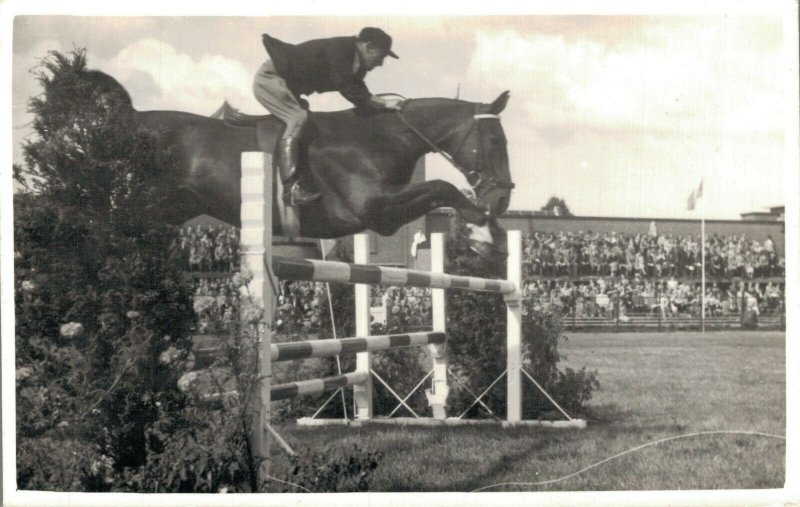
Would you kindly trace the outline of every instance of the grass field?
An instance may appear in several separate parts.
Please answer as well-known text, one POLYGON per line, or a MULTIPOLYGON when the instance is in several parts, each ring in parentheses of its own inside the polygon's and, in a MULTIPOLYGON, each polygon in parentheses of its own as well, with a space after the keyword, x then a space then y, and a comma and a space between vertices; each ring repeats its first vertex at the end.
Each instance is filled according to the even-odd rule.
MULTIPOLYGON (((381 451, 384 457, 370 481, 370 491, 471 491, 494 484, 510 482, 534 483, 563 477, 628 449, 669 437, 716 430, 743 430, 783 435, 785 431, 785 336, 783 332, 731 332, 653 333, 608 334, 567 333, 568 341, 560 348, 567 357, 564 365, 598 370, 601 387, 590 404, 589 427, 583 430, 559 430, 535 428, 426 428, 372 427, 281 428, 291 444, 320 448, 329 443, 358 442, 368 449, 381 451)), ((490 491, 547 491, 778 488, 783 487, 785 441, 759 435, 701 435, 667 442, 625 455, 569 479, 547 485, 493 487, 490 491)), ((281 470, 283 459, 276 459, 274 471, 281 470)))

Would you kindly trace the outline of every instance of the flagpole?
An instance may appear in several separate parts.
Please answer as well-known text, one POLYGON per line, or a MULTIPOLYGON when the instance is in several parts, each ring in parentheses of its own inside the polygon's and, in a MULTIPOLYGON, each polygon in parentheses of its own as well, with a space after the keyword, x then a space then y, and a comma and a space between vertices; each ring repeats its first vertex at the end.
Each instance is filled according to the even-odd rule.
MULTIPOLYGON (((706 285, 705 268, 705 238, 704 199, 701 193, 700 197, 701 203, 700 202, 701 222, 701 300, 701 334, 704 335, 705 329, 705 289, 706 285)), ((702 185, 702 178, 701 180, 701 187, 702 185)))

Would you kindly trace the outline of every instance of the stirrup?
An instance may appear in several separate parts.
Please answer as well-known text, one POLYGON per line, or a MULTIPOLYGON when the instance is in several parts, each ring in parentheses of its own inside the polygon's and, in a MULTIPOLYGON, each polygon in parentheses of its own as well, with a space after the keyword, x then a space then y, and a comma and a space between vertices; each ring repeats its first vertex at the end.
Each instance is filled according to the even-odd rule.
POLYGON ((320 193, 309 192, 302 188, 299 180, 286 182, 283 197, 284 204, 287 206, 296 206, 305 204, 316 200, 322 197, 320 193))

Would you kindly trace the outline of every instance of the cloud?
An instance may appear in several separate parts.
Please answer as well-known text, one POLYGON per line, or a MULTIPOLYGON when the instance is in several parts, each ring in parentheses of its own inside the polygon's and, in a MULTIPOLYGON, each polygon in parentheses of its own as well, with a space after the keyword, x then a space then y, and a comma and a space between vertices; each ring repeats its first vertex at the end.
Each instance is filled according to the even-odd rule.
POLYGON ((100 63, 100 67, 115 76, 130 92, 136 109, 173 109, 207 115, 216 110, 226 98, 238 108, 255 109, 259 107, 252 96, 251 87, 253 72, 239 62, 219 55, 205 54, 197 58, 179 52, 169 44, 153 38, 145 38, 126 46, 105 63, 100 63))
POLYGON ((782 129, 781 90, 771 77, 780 67, 776 47, 755 44, 759 31, 739 32, 739 26, 723 22, 681 22, 661 23, 632 36, 628 44, 609 44, 601 38, 569 38, 564 35, 534 32, 522 34, 514 30, 480 31, 476 34, 476 46, 468 71, 469 78, 486 86, 508 86, 526 98, 525 107, 533 125, 582 125, 593 128, 619 128, 699 133, 768 131, 778 132, 782 129))
POLYGON ((481 29, 475 33, 475 43, 465 78, 471 88, 481 88, 481 95, 510 87, 512 95, 508 110, 503 113, 503 124, 508 138, 512 176, 517 184, 511 208, 535 209, 552 194, 565 197, 576 213, 594 215, 685 216, 685 196, 703 173, 708 184, 709 216, 731 218, 762 201, 781 202, 782 82, 774 77, 780 70, 780 23, 761 20, 710 18, 655 18, 626 27, 626 23, 609 24, 613 37, 598 31, 545 30, 481 29))

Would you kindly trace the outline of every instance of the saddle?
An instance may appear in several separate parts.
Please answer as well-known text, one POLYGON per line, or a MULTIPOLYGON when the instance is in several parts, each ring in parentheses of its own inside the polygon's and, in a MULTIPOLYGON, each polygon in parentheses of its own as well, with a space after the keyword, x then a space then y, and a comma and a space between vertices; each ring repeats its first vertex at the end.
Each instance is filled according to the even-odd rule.
MULTIPOLYGON (((227 125, 238 128, 255 128, 258 147, 261 151, 275 155, 278 151, 278 143, 285 128, 283 123, 272 115, 250 115, 242 113, 225 101, 222 106, 210 117, 224 121, 227 125)), ((284 236, 298 237, 300 228, 298 210, 293 207, 287 207, 279 196, 283 195, 283 187, 281 178, 277 177, 278 171, 278 161, 277 156, 273 156, 273 180, 275 191, 273 198, 273 205, 279 213, 284 236)), ((301 143, 300 166, 305 166, 307 162, 307 156, 306 143, 301 143)), ((309 171, 301 170, 301 178, 305 180, 309 179, 309 171)))

